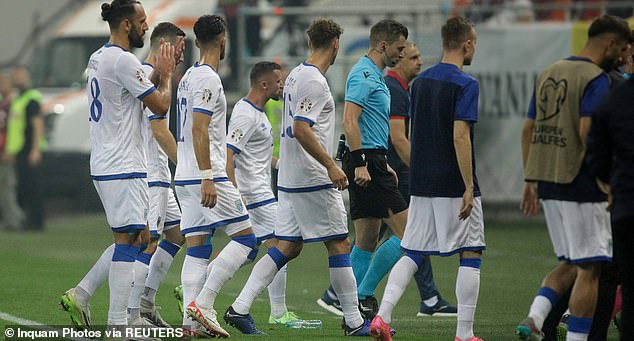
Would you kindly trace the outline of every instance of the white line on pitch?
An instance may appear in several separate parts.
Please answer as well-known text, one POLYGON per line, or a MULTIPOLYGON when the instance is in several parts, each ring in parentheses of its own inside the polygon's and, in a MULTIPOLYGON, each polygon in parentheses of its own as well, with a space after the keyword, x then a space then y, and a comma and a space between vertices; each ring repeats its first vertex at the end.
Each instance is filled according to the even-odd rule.
MULTIPOLYGON (((51 330, 58 331, 61 335, 62 330, 50 327, 50 326, 34 321, 25 319, 8 314, 0 311, 0 319, 5 320, 19 325, 26 326, 30 326, 42 330, 51 330)), ((86 338, 69 338, 67 339, 82 341, 94 341, 86 338)))

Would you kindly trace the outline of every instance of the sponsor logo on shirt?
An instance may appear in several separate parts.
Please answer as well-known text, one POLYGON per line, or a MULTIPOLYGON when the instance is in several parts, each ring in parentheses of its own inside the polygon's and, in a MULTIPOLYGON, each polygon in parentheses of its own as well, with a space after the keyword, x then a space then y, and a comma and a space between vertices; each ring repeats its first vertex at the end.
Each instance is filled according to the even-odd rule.
POLYGON ((146 76, 143 70, 139 69, 136 72, 136 77, 139 81, 139 82, 143 83, 143 82, 146 77, 146 76))
POLYGON ((236 128, 231 132, 231 136, 230 137, 233 142, 238 142, 243 138, 244 134, 242 130, 238 128, 236 128))
POLYGON ((312 108, 313 104, 311 99, 309 98, 304 98, 300 104, 300 111, 304 112, 305 113, 309 112, 312 108))
POLYGON ((207 103, 211 100, 212 94, 212 93, 211 89, 204 89, 203 91, 202 100, 207 103))

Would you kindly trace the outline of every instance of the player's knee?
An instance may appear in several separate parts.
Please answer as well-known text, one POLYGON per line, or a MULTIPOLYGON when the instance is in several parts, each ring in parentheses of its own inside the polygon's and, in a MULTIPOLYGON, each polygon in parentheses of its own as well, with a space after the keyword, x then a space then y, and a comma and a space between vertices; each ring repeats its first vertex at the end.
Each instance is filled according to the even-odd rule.
POLYGON ((419 269, 420 269, 424 262, 425 261, 424 256, 424 255, 408 251, 406 251, 405 254, 405 256, 409 258, 416 264, 418 270, 419 269))
POLYGON ((237 236, 232 237, 232 241, 239 243, 252 249, 256 247, 257 243, 257 239, 254 234, 249 234, 245 235, 237 236))
POLYGON ((165 238, 165 239, 174 244, 180 245, 182 246, 183 245, 185 241, 185 237, 180 233, 180 229, 176 228, 164 232, 165 238))
POLYGON ((276 248, 289 260, 296 258, 301 252, 303 248, 303 241, 290 241, 280 240, 276 248))

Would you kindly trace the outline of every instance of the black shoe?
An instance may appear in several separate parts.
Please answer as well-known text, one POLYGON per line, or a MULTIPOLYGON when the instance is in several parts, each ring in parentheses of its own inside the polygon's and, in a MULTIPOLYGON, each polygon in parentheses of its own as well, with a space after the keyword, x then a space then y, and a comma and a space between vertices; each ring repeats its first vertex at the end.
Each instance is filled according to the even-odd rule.
POLYGON ((372 321, 378 312, 378 302, 374 296, 368 296, 364 299, 359 299, 359 309, 364 319, 372 321))
POLYGON ((321 298, 317 300, 317 304, 329 312, 335 315, 339 316, 343 316, 343 313, 341 305, 335 293, 328 288, 324 293, 321 298))
POLYGON ((450 316, 457 316, 457 307, 447 302, 442 298, 440 296, 438 302, 433 307, 429 307, 424 304, 425 303, 421 301, 420 310, 417 314, 418 317, 435 316, 445 317, 450 316))

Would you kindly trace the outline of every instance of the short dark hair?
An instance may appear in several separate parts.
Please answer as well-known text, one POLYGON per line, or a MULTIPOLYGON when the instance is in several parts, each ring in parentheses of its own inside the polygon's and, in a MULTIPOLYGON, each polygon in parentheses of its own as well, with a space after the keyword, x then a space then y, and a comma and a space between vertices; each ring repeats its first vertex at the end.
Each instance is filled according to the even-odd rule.
POLYGON ((443 47, 447 49, 456 49, 460 47, 468 38, 474 26, 474 24, 468 19, 464 17, 460 16, 456 16, 447 20, 445 24, 442 27, 441 32, 443 44, 443 47))
POLYGON ((117 27, 124 19, 131 19, 135 12, 134 5, 141 3, 137 0, 114 0, 110 3, 102 3, 101 8, 101 14, 102 20, 108 22, 109 26, 113 28, 117 27))
POLYGON ((370 42, 371 46, 375 46, 381 41, 386 41, 390 43, 397 41, 402 35, 406 40, 408 37, 408 29, 402 24, 394 20, 390 19, 385 19, 380 21, 373 26, 370 31, 370 42))
POLYGON ((276 70, 281 70, 281 66, 275 62, 263 61, 264 62, 259 62, 255 64, 252 68, 250 72, 250 82, 252 86, 262 77, 276 70))
POLYGON ((186 35, 184 31, 172 23, 168 22, 160 22, 153 30, 150 39, 151 46, 156 46, 160 43, 160 39, 162 38, 171 42, 175 42, 177 37, 185 37, 186 35))
POLYGON ((343 28, 333 20, 328 18, 321 18, 313 20, 306 32, 313 48, 318 49, 328 47, 334 40, 339 38, 343 32, 343 28))
POLYGON ((205 44, 214 41, 221 35, 227 31, 227 25, 225 20, 223 17, 216 15, 203 15, 198 19, 194 25, 194 31, 196 38, 200 43, 205 44))
POLYGON ((621 39, 625 40, 629 42, 632 36, 632 32, 629 27, 628 23, 623 19, 615 16, 609 15, 603 15, 593 21, 589 28, 588 33, 588 38, 590 39, 606 34, 610 33, 615 34, 621 39))

